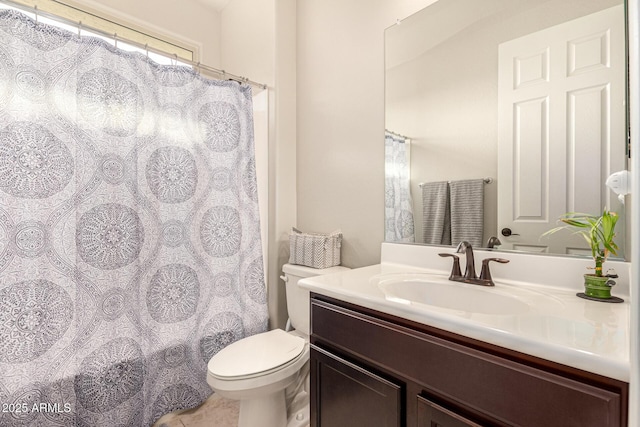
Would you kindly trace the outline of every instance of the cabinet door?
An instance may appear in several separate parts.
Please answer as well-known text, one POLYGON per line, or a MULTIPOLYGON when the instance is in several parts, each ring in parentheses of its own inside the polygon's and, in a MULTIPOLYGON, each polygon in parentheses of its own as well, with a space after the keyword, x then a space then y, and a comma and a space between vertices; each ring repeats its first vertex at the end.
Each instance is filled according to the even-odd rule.
POLYGON ((402 416, 401 399, 402 387, 363 368, 312 345, 311 352, 311 366, 312 414, 311 427, 400 427, 402 416))
POLYGON ((481 425, 474 422, 461 415, 451 411, 421 396, 417 396, 418 418, 418 427, 482 427, 481 425))

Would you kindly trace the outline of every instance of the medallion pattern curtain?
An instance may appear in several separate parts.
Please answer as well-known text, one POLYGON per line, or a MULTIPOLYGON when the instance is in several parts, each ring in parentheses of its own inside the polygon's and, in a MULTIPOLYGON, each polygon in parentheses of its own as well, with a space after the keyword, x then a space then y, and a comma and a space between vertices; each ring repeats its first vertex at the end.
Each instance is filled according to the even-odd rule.
POLYGON ((99 39, 83 37, 38 23, 15 11, 0 12, 0 401, 12 410, 0 413, 1 426, 148 426, 165 413, 198 405, 212 393, 206 382, 207 362, 219 350, 242 337, 267 330, 267 309, 259 226, 250 87, 235 83, 207 80, 186 67, 159 66, 140 54, 122 52, 99 39))
POLYGON ((413 206, 410 190, 410 167, 407 149, 407 145, 409 141, 387 131, 385 137, 385 242, 415 242, 413 206))

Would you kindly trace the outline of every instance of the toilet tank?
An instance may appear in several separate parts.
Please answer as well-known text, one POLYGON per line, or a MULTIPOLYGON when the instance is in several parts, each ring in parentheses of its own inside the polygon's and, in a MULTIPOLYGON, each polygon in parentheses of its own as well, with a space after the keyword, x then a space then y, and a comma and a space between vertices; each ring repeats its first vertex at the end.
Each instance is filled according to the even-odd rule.
POLYGON ((286 289, 286 294, 287 308, 291 325, 297 330, 307 335, 310 331, 309 325, 310 317, 309 300, 310 298, 308 290, 303 288, 298 285, 298 281, 304 278, 321 275, 335 273, 349 270, 349 267, 338 266, 322 269, 318 269, 305 266, 289 264, 283 265, 283 276, 280 277, 285 281, 286 289))

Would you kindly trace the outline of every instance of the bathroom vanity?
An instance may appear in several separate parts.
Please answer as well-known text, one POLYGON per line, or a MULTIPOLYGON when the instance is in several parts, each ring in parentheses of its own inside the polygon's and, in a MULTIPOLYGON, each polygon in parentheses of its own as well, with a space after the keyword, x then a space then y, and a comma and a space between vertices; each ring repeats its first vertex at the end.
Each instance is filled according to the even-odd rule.
POLYGON ((312 385, 312 426, 418 426, 422 427, 495 426, 541 426, 612 427, 625 425, 628 387, 626 383, 488 344, 400 318, 314 294, 311 301, 312 319, 311 359, 312 385))
MULTIPOLYGON (((380 265, 353 270, 347 273, 305 280, 301 285, 311 291, 311 427, 369 426, 450 427, 466 426, 597 427, 627 426, 629 360, 628 303, 610 304, 583 300, 576 297, 575 290, 509 282, 509 278, 501 278, 496 267, 496 288, 478 291, 474 287, 447 282, 446 272, 384 262, 380 265), (436 289, 442 298, 428 292, 429 302, 397 291, 406 286, 436 289), (454 298, 446 299, 450 288, 463 293, 449 294, 454 298), (494 297, 501 302, 493 306, 490 301, 494 297), (487 292, 486 302, 481 292, 487 292)), ((531 262, 513 255, 514 264, 531 262)))

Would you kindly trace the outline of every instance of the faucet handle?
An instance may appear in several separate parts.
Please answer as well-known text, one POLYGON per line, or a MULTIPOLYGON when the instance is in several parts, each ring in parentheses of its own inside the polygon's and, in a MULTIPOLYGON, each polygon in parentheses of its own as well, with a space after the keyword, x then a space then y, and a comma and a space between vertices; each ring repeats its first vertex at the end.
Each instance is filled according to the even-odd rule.
POLYGON ((457 255, 448 253, 439 253, 438 255, 442 257, 452 257, 453 259, 453 263, 452 270, 450 275, 449 280, 453 280, 455 278, 460 278, 462 275, 460 267, 459 258, 457 255))
POLYGON ((510 260, 499 258, 487 258, 482 261, 482 267, 480 276, 480 280, 486 281, 490 286, 494 286, 489 268, 489 262, 494 261, 500 263, 508 263, 510 260))

